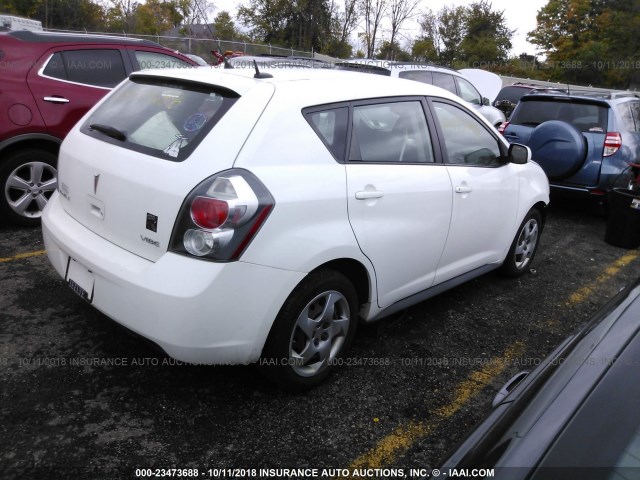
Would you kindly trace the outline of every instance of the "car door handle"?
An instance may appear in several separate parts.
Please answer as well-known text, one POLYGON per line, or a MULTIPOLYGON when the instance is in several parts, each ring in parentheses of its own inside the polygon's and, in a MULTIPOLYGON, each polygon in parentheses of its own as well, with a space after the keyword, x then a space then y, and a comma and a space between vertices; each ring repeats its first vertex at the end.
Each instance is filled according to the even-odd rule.
POLYGON ((456 186, 455 188, 455 192, 458 193, 468 193, 472 191, 472 188, 469 186, 464 185, 466 186, 456 186))
POLYGON ((43 101, 54 103, 65 104, 70 102, 71 101, 63 97, 55 96, 48 96, 43 98, 45 100, 43 101))
POLYGON ((359 191, 355 193, 355 198, 359 200, 374 199, 383 197, 384 193, 382 191, 372 190, 367 190, 363 191, 359 191))

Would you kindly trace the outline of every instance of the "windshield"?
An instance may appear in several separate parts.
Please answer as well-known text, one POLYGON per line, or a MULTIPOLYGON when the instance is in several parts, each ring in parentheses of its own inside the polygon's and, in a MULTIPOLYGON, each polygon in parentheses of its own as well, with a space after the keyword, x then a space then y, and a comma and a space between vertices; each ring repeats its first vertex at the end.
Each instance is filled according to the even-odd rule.
POLYGON ((134 77, 121 87, 86 120, 81 129, 83 133, 112 144, 172 161, 181 161, 185 159, 234 103, 237 97, 234 93, 226 90, 219 90, 214 87, 145 77, 134 77))

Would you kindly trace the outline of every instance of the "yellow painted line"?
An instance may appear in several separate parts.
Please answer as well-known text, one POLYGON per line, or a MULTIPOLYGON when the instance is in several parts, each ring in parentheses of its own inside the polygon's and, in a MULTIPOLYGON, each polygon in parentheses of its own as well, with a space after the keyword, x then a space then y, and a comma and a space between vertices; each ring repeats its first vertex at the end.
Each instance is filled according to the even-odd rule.
POLYGON ((581 288, 572 294, 568 299, 566 303, 569 306, 573 306, 581 303, 591 296, 595 289, 616 275, 620 270, 640 257, 640 251, 636 250, 626 254, 621 257, 604 269, 603 273, 598 276, 594 282, 581 288))
MULTIPOLYGON (((357 469, 382 468, 392 463, 418 441, 428 436, 446 419, 454 415, 484 388, 497 379, 513 361, 523 354, 525 347, 523 343, 518 341, 508 348, 502 357, 492 359, 487 366, 472 373, 456 387, 454 399, 449 403, 428 414, 429 421, 415 421, 398 427, 378 442, 376 446, 352 462, 349 468, 350 472, 357 469)), ((595 281, 581 288, 572 294, 566 302, 568 306, 577 305, 585 300, 601 285, 617 274, 625 267, 640 257, 640 251, 637 250, 624 255, 605 268, 595 281)))
POLYGON ((14 261, 20 260, 33 257, 42 255, 46 253, 46 250, 40 250, 38 251, 28 252, 26 253, 18 254, 14 256, 5 258, 0 258, 0 263, 4 263, 14 261))
POLYGON ((472 373, 456 387, 454 398, 452 402, 435 410, 428 415, 430 421, 414 422, 398 427, 383 439, 379 441, 377 445, 351 463, 349 470, 376 468, 381 468, 392 463, 396 458, 407 450, 417 441, 427 436, 438 427, 441 422, 455 414, 483 389, 494 381, 516 359, 524 353, 524 344, 518 341, 509 346, 502 357, 492 359, 485 367, 472 373))

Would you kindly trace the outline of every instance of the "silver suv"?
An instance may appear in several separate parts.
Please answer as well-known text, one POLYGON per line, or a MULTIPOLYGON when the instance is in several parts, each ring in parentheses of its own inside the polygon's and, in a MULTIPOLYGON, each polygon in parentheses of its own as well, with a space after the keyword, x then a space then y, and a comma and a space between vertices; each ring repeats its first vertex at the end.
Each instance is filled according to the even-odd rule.
POLYGON ((452 69, 425 64, 415 63, 392 62, 383 60, 355 59, 338 62, 336 66, 340 69, 353 71, 353 70, 413 80, 437 86, 446 90, 461 98, 473 109, 483 116, 493 125, 497 128, 506 120, 504 113, 491 105, 489 99, 481 95, 476 87, 461 73, 452 69))

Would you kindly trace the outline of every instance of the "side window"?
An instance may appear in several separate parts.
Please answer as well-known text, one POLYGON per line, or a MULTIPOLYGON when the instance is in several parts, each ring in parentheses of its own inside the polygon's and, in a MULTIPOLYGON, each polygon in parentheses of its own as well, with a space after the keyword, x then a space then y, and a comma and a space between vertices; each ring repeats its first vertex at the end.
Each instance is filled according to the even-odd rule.
POLYGON ((456 80, 458 84, 460 93, 460 97, 465 101, 477 105, 482 105, 482 99, 479 93, 472 84, 465 79, 456 76, 456 80))
POLYGON ((44 75, 51 77, 88 85, 111 88, 121 82, 127 76, 120 51, 116 49, 86 49, 82 50, 72 50, 54 53, 43 71, 44 75))
POLYGON ((632 132, 636 131, 636 126, 631 108, 631 103, 621 103, 616 106, 616 111, 620 116, 622 120, 623 125, 626 130, 632 132))
POLYGON ((357 106, 353 110, 353 124, 351 146, 349 157, 349 161, 392 163, 396 162, 411 163, 430 163, 434 162, 432 143, 422 105, 419 101, 410 101, 357 106))
POLYGON ((445 163, 452 164, 487 166, 496 166, 502 164, 499 143, 490 132, 467 112, 453 105, 440 102, 433 102, 435 114, 442 130, 444 138, 446 150, 445 163))
POLYGON ((175 57, 168 55, 155 52, 136 50, 135 52, 135 56, 141 70, 148 69, 182 68, 191 67, 191 65, 175 57))
POLYGON ((50 77, 65 80, 67 80, 67 75, 61 53, 57 52, 50 58, 45 67, 43 71, 43 75, 50 77))
POLYGON ((629 102, 631 113, 633 117, 635 128, 633 131, 640 132, 640 101, 631 101, 633 102, 629 102))
POLYGON ((452 93, 457 95, 456 87, 454 79, 455 78, 451 75, 437 72, 433 72, 433 84, 446 90, 452 93))
POLYGON ((305 114, 306 119, 337 161, 343 161, 346 147, 348 120, 348 107, 343 107, 313 112, 305 114))
POLYGON ((433 84, 432 72, 428 71, 413 70, 411 71, 402 71, 398 73, 399 78, 402 78, 417 81, 428 84, 433 84))

